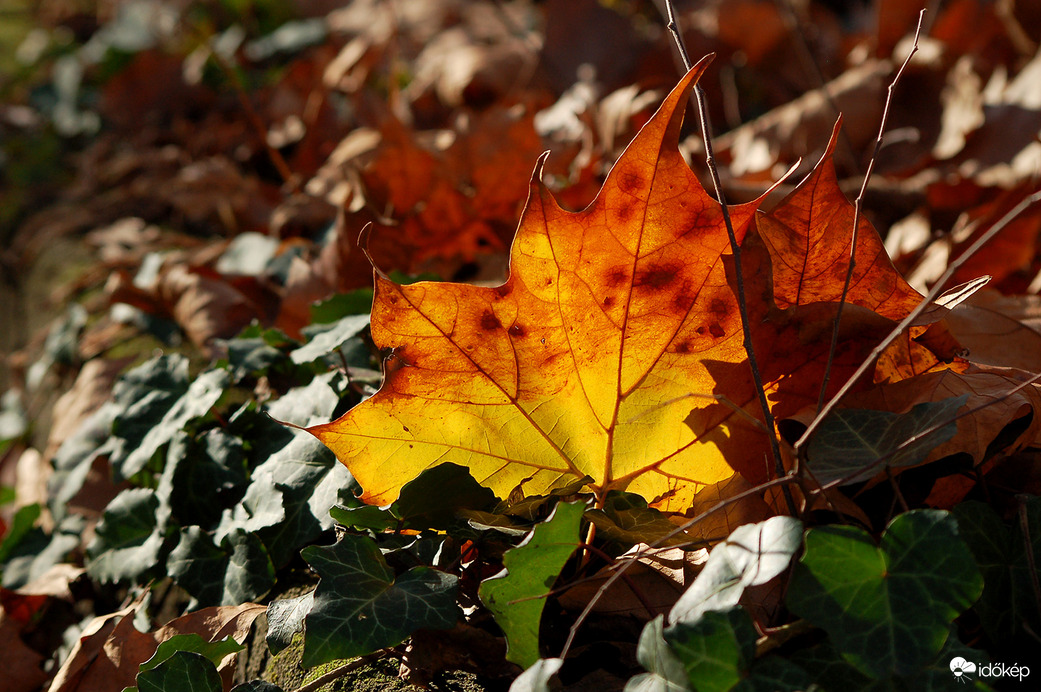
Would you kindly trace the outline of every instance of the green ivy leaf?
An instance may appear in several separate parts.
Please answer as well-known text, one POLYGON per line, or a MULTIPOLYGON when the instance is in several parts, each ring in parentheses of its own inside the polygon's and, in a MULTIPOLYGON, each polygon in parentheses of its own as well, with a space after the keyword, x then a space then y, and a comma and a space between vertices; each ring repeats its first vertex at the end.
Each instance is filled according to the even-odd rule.
POLYGON ((167 559, 167 569, 170 576, 202 605, 236 605, 257 600, 267 593, 275 584, 275 568, 262 541, 255 534, 239 529, 234 529, 224 536, 219 547, 196 525, 182 530, 180 540, 167 559))
POLYGON ((192 381, 185 393, 175 401, 158 422, 150 428, 138 446, 134 447, 126 457, 120 460, 110 459, 113 468, 120 476, 127 478, 143 470, 155 453, 172 439, 190 420, 206 415, 218 401, 229 383, 228 372, 221 370, 210 370, 202 373, 192 381))
POLYGON ((86 526, 86 519, 81 515, 70 515, 63 518, 55 529, 49 536, 39 527, 34 527, 23 536, 7 557, 3 570, 2 586, 8 589, 17 589, 42 575, 55 564, 68 561, 69 554, 80 546, 83 532, 86 526))
POLYGON ((272 654, 276 654, 288 647, 292 642, 293 637, 303 629, 304 619, 313 606, 314 598, 314 593, 310 592, 296 598, 272 601, 268 606, 267 611, 268 628, 266 639, 268 647, 272 654))
POLYGON ((505 569, 499 574, 483 581, 479 588, 479 598, 492 612, 496 621, 505 633, 507 642, 506 659, 528 668, 538 660, 539 627, 545 600, 564 565, 578 546, 580 524, 586 505, 577 503, 558 503, 548 518, 536 527, 521 544, 505 553, 503 559, 505 569))
POLYGON ((889 692, 895 689, 911 692, 946 692, 953 689, 990 690, 989 686, 974 676, 964 676, 956 682, 949 664, 957 656, 975 663, 979 666, 990 662, 990 658, 983 652, 968 647, 958 640, 953 631, 944 647, 936 657, 909 677, 893 679, 873 680, 846 661, 829 641, 793 651, 789 660, 805 671, 813 681, 828 691, 856 690, 860 692, 889 692))
POLYGON ((509 692, 551 692, 550 681, 562 666, 563 660, 559 658, 551 658, 547 659, 538 659, 519 676, 510 686, 509 692))
POLYGON ((354 507, 332 507, 331 517, 344 526, 381 531, 397 527, 418 530, 432 528, 444 531, 450 527, 457 528, 466 522, 460 513, 464 510, 480 511, 494 507, 498 501, 493 492, 476 482, 467 468, 448 462, 423 471, 414 479, 403 486, 397 500, 385 509, 364 504, 354 507))
POLYGON ((255 377, 265 374, 290 362, 287 353, 283 351, 292 344, 284 334, 277 330, 262 330, 247 327, 245 331, 234 339, 222 342, 226 353, 226 368, 230 371, 233 382, 238 382, 251 375, 255 377))
POLYGON ((807 531, 804 554, 795 567, 786 601, 791 610, 825 630, 846 659, 866 674, 879 679, 909 675, 937 655, 947 639, 949 624, 978 598, 984 585, 972 556, 961 537, 953 517, 939 510, 918 510, 900 514, 890 523, 878 547, 864 530, 849 526, 824 526, 807 531))
POLYGON ((67 515, 69 503, 82 488, 87 477, 95 463, 106 454, 105 448, 113 443, 112 429, 121 409, 117 404, 109 400, 85 420, 75 432, 63 442, 55 453, 52 463, 54 470, 48 481, 48 505, 53 516, 59 521, 67 515))
POLYGON ((219 542, 232 532, 238 530, 254 533, 264 528, 273 526, 286 518, 281 489, 272 477, 270 470, 258 470, 254 472, 252 481, 240 502, 233 507, 225 510, 222 519, 215 532, 215 540, 219 542))
POLYGON ((627 682, 624 692, 687 692, 691 690, 683 663, 668 645, 663 636, 664 616, 660 615, 645 625, 639 639, 636 653, 638 662, 649 672, 635 676, 627 682))
POLYGON ((793 556, 802 543, 802 523, 793 517, 777 516, 756 524, 746 524, 735 529, 727 539, 713 548, 701 572, 676 603, 670 613, 670 622, 696 622, 707 610, 725 610, 737 605, 745 588, 765 584, 787 569, 793 556))
POLYGON ((22 436, 28 431, 29 423, 24 407, 21 400, 21 396, 17 390, 11 389, 0 395, 0 453, 4 452, 11 441, 22 436))
POLYGON ((726 610, 706 610, 697 621, 676 623, 664 631, 664 637, 686 672, 688 682, 696 692, 793 692, 805 690, 811 681, 803 670, 785 659, 773 656, 755 660, 757 634, 750 616, 742 607, 737 606, 726 610))
POLYGON ((688 681, 697 692, 727 692, 737 685, 744 677, 755 655, 756 632, 750 618, 743 608, 736 607, 723 611, 707 611, 696 622, 676 624, 665 630, 664 637, 685 669, 688 681))
POLYGON ((42 512, 42 508, 37 502, 20 508, 16 512, 5 532, 0 538, 0 566, 4 563, 21 541, 32 529, 42 512))
POLYGON ((222 682, 214 664, 204 656, 190 651, 177 651, 155 668, 146 672, 139 673, 137 677, 137 685, 139 692, 220 692, 223 688, 222 682))
POLYGON ((416 478, 403 486, 398 498, 391 506, 391 512, 404 522, 405 526, 412 529, 436 528, 445 529, 455 520, 459 509, 485 510, 493 507, 498 501, 491 490, 477 483, 467 468, 451 463, 445 463, 424 471, 416 478))
POLYGON ((88 574, 102 583, 122 581, 141 581, 162 565, 161 554, 166 542, 158 524, 157 516, 160 500, 155 491, 144 488, 131 488, 123 491, 110 502, 96 528, 95 537, 87 547, 88 561, 86 566, 88 574))
POLYGON ((426 567, 416 567, 395 578, 374 540, 361 536, 347 535, 331 547, 309 546, 300 553, 322 579, 315 590, 313 607, 305 619, 305 636, 302 666, 312 667, 332 660, 363 655, 400 643, 418 629, 451 629, 458 617, 455 596, 457 577, 426 567))
POLYGON ((938 401, 917 404, 905 413, 859 409, 837 409, 828 416, 811 439, 807 448, 807 466, 818 482, 823 484, 842 479, 847 483, 860 482, 873 477, 888 467, 905 467, 921 463, 935 447, 951 439, 957 431, 955 418, 957 411, 968 399, 968 394, 938 401), (900 445, 935 426, 941 426, 901 448, 900 445), (874 463, 883 456, 887 459, 881 463, 874 463), (860 469, 866 469, 861 473, 855 473, 860 469))
POLYGON ((369 314, 362 314, 344 317, 328 325, 313 325, 305 329, 305 333, 312 338, 304 345, 292 351, 288 354, 294 363, 299 364, 312 362, 340 349, 348 341, 355 338, 369 326, 369 314))
POLYGON ((238 643, 230 635, 215 642, 208 641, 198 634, 193 633, 175 635, 160 643, 152 657, 139 666, 139 672, 146 672, 154 669, 178 652, 183 651, 195 653, 204 657, 216 666, 228 655, 244 650, 244 645, 238 643))
POLYGON ((335 371, 314 377, 306 386, 292 388, 286 394, 264 407, 269 415, 277 421, 285 421, 303 427, 328 419, 338 404, 345 380, 340 373, 335 371))
MULTIPOLYGON (((243 440, 218 427, 194 437, 182 432, 171 440, 163 473, 164 478, 169 475, 167 499, 171 515, 182 525, 197 525, 211 529, 221 518, 222 508, 236 503, 241 497, 248 483, 246 459, 243 440)), ((160 494, 165 483, 160 479, 160 494)))
POLYGON ((310 310, 312 323, 319 324, 329 323, 351 315, 370 315, 373 298, 373 288, 364 288, 346 293, 335 294, 327 299, 312 304, 310 310))
POLYGON ((1041 555, 1041 498, 1029 498, 1022 507, 1027 525, 1027 536, 1023 535, 1022 516, 1017 516, 1010 529, 990 506, 976 501, 963 502, 954 508, 953 513, 958 521, 959 529, 973 555, 984 579, 983 593, 974 608, 980 619, 980 623, 992 643, 1001 643, 1002 649, 1011 654, 1008 648, 1032 638, 1026 628, 1036 633, 1041 630, 1041 618, 1033 584, 1027 550, 1028 541, 1036 561, 1041 555))
POLYGON ((190 420, 207 414, 220 398, 229 382, 229 375, 225 370, 217 369, 206 371, 189 383, 187 359, 181 356, 160 356, 127 373, 114 385, 113 398, 120 411, 113 424, 113 438, 106 448, 114 474, 119 479, 131 477, 145 468, 157 451, 171 440, 190 420))
POLYGON ((330 510, 330 516, 339 524, 345 527, 372 531, 378 533, 397 527, 401 521, 388 508, 362 504, 355 507, 334 506, 330 510))

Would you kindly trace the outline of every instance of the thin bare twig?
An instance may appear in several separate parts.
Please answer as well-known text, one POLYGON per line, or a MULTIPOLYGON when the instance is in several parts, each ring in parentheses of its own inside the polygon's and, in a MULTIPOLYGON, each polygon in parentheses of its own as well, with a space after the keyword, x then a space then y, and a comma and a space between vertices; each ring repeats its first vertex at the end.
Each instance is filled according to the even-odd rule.
POLYGON ((912 47, 887 89, 887 95, 875 144, 860 190, 855 202, 849 261, 842 291, 834 323, 826 367, 819 394, 817 407, 818 411, 824 406, 827 388, 829 382, 835 354, 837 349, 842 313, 854 275, 856 248, 859 237, 859 225, 862 214, 864 197, 882 144, 894 90, 911 59, 918 50, 918 44, 925 14, 925 9, 920 11, 912 47))
MULTIPOLYGON (((774 0, 796 48, 796 52, 804 70, 813 76, 817 85, 817 91, 821 94, 835 118, 840 117, 841 112, 831 92, 828 81, 811 50, 807 36, 806 24, 796 9, 792 0, 774 0)), ((841 130, 839 136, 841 154, 852 172, 858 172, 860 167, 852 144, 846 130, 841 130)))
MULTIPOLYGON (((771 453, 776 475, 779 479, 786 474, 776 431, 774 418, 769 406, 755 354, 748 311, 741 257, 741 249, 736 236, 714 157, 711 135, 711 126, 704 89, 696 82, 694 90, 706 156, 706 162, 727 231, 735 267, 736 292, 743 333, 743 345, 747 355, 756 392, 769 434, 771 453)), ((685 68, 688 72, 693 66, 676 20, 672 0, 665 0, 667 26, 674 39, 685 68)), ((789 488, 785 485, 782 489, 790 514, 797 515, 797 508, 789 488)))
POLYGON ((864 374, 873 366, 878 356, 904 332, 925 310, 929 308, 942 291, 944 286, 959 269, 985 245, 1029 207, 1041 200, 1041 190, 1026 197, 983 234, 964 253, 951 263, 929 292, 909 314, 881 341, 848 379, 840 390, 820 409, 794 446, 798 454, 811 435, 815 432, 823 420, 838 404, 864 374))

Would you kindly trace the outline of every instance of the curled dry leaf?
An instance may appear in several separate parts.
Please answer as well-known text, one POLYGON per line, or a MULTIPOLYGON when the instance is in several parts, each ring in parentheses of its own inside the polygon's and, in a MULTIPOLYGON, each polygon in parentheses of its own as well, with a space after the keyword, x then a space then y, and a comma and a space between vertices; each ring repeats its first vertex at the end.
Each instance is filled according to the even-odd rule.
MULTIPOLYGON (((95 618, 80 635, 78 642, 53 679, 48 692, 93 692, 97 690, 117 690, 134 685, 139 665, 151 657, 159 644, 177 634, 195 633, 212 642, 231 636, 240 644, 244 641, 257 617, 266 611, 266 607, 251 603, 239 605, 205 608, 173 620, 155 631, 146 633, 138 631, 133 624, 135 614, 142 604, 140 599, 123 609, 111 614, 95 618)), ((226 658, 218 670, 222 672, 226 690, 230 687, 231 662, 226 658)))

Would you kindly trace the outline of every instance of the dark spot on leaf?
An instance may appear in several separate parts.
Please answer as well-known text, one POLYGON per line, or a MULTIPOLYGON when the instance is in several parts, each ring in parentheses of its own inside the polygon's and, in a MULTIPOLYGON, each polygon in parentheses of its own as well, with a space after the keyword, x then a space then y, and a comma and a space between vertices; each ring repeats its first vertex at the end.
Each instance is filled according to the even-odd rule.
POLYGON ((634 206, 630 202, 619 206, 616 211, 617 218, 621 221, 628 221, 633 216, 634 210, 634 206))
POLYGON ((677 345, 676 351, 680 353, 689 353, 691 349, 689 342, 685 341, 677 345))
POLYGON ((677 263, 661 263, 659 264, 653 264, 638 273, 634 285, 643 288, 662 289, 673 283, 676 279, 681 269, 681 265, 677 263))
POLYGON ((620 189, 624 192, 630 194, 635 194, 636 192, 644 187, 644 181, 639 175, 627 172, 620 175, 618 181, 620 189))
POLYGON ((602 302, 605 307, 610 307, 614 305, 615 301, 613 297, 612 296, 608 296, 604 298, 602 302))
POLYGON ((704 326, 703 325, 696 328, 696 332, 700 335, 704 334, 706 330, 704 326))
POLYGON ((604 279, 606 284, 610 287, 615 288, 620 286, 627 282, 629 278, 627 271, 621 268, 616 268, 611 270, 606 274, 604 279))
POLYGON ((512 285, 508 284, 504 284, 494 288, 495 292, 500 298, 504 298, 510 295, 513 289, 512 285))
POLYGON ((410 432, 410 429, 406 426, 402 425, 403 429, 406 432, 410 432))
POLYGON ((688 313, 695 301, 695 297, 685 293, 681 293, 673 299, 673 306, 676 312, 688 313))
POLYGON ((480 325, 483 331, 493 331, 502 328, 502 325, 498 318, 493 314, 489 312, 484 312, 481 318, 480 325))
POLYGON ((725 330, 717 323, 710 324, 709 331, 713 337, 722 338, 725 334, 725 330))
POLYGON ((509 328, 508 332, 511 336, 520 338, 526 336, 527 333, 524 327, 518 324, 514 324, 509 328))
POLYGON ((719 298, 714 298, 711 302, 709 310, 715 315, 721 318, 729 314, 729 306, 726 301, 719 298))

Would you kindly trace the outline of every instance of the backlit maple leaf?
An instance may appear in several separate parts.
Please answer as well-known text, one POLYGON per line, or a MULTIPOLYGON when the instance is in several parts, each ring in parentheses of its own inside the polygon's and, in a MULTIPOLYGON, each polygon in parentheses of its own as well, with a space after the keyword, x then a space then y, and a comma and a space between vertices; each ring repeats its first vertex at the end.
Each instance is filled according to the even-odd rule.
MULTIPOLYGON (((601 497, 612 488, 639 493, 665 511, 684 511, 701 488, 729 479, 737 469, 752 481, 768 474, 768 446, 747 360, 734 286, 734 262, 719 205, 712 200, 679 154, 677 144, 687 95, 707 62, 702 60, 677 86, 619 159, 594 203, 579 213, 562 210, 535 174, 512 251, 509 280, 495 288, 446 283, 423 283, 401 286, 377 275, 371 334, 377 346, 391 349, 404 366, 388 372, 379 392, 334 422, 309 428, 350 468, 370 503, 390 504, 402 486, 425 469, 449 461, 469 467, 475 478, 504 498, 516 489, 532 495, 588 476, 588 486, 601 497)), ((793 304, 783 311, 774 304, 769 255, 761 242, 742 253, 753 336, 771 405, 790 413, 816 401, 834 313, 834 303, 793 304)), ((892 322, 863 306, 847 306, 836 369, 853 368, 892 322)), ((745 237, 758 202, 730 208, 737 239, 745 237)))

